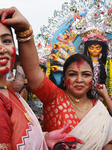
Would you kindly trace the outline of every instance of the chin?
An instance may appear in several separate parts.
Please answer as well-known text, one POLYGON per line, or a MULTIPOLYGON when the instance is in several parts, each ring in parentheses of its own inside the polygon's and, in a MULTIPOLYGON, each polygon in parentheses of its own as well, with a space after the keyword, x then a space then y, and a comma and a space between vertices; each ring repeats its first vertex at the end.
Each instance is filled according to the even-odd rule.
POLYGON ((0 69, 0 74, 6 74, 11 70, 7 67, 3 68, 5 69, 0 69))

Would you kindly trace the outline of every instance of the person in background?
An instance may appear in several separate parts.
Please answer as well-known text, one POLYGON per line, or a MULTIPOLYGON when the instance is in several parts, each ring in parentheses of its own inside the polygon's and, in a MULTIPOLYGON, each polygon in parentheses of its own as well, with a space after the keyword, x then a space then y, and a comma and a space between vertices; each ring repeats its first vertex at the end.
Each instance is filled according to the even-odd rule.
MULTIPOLYGON (((66 131, 67 131, 69 127, 69 123, 68 123, 61 129, 43 134, 39 123, 35 115, 23 98, 14 90, 6 85, 7 83, 6 76, 12 67, 14 63, 16 55, 11 27, 14 29, 17 36, 18 41, 19 49, 21 49, 21 53, 24 49, 29 53, 31 50, 36 52, 36 50, 34 44, 33 36, 32 32, 27 32, 31 35, 28 37, 26 37, 27 41, 26 40, 25 42, 23 37, 23 42, 20 42, 19 32, 20 33, 21 32, 27 34, 26 30, 29 30, 29 23, 25 17, 14 7, 9 8, 5 9, 0 9, 0 119, 0 149, 5 150, 48 150, 49 146, 52 150, 54 145, 54 144, 58 142, 63 141, 68 137, 74 137, 72 136, 67 134, 66 131)), ((77 139, 78 143, 82 143, 82 141, 77 139)), ((65 143, 65 149, 70 147, 68 147, 65 143)), ((28 72, 33 75, 33 72, 28 72)), ((29 65, 29 69, 31 69, 30 65, 28 64, 29 65)), ((29 62, 31 61, 30 59, 29 62)))
POLYGON ((7 86, 11 87, 13 89, 17 92, 26 100, 27 94, 26 86, 27 82, 27 79, 26 78, 20 62, 19 55, 16 54, 15 62, 12 68, 9 72, 9 74, 8 79, 9 77, 11 78, 7 80, 7 86), (16 73, 13 73, 14 72, 16 73))
POLYGON ((97 84, 95 87, 95 90, 103 99, 102 103, 103 102, 104 104, 104 101, 110 114, 112 117, 112 98, 110 97, 106 88, 106 85, 104 84, 97 84))

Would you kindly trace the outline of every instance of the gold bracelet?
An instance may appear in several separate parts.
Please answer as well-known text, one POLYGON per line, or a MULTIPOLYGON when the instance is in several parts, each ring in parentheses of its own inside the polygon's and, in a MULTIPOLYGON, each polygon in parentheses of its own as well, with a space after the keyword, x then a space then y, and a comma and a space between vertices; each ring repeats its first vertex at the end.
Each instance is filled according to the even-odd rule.
POLYGON ((17 37, 20 38, 24 38, 29 37, 29 36, 33 31, 32 30, 32 26, 30 24, 30 28, 27 30, 23 32, 16 32, 17 37))

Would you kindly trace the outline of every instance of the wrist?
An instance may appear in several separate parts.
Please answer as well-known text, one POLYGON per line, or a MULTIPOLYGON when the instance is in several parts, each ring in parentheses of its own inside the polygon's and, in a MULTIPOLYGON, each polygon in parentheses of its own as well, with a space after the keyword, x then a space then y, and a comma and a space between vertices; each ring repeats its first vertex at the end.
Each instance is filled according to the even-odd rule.
POLYGON ((15 30, 17 40, 20 42, 25 42, 31 39, 32 37, 33 39, 33 33, 32 26, 30 25, 28 30, 26 30, 22 32, 16 32, 15 30))
POLYGON ((43 132, 45 140, 47 140, 48 132, 43 132))
POLYGON ((106 100, 111 100, 111 97, 108 95, 103 98, 106 100))
POLYGON ((49 137, 48 132, 44 132, 44 138, 46 142, 46 143, 48 147, 48 135, 49 137))
POLYGON ((20 38, 26 38, 27 37, 33 32, 32 27, 33 26, 29 25, 28 29, 25 30, 25 28, 23 31, 19 32, 20 31, 15 31, 17 37, 20 38))

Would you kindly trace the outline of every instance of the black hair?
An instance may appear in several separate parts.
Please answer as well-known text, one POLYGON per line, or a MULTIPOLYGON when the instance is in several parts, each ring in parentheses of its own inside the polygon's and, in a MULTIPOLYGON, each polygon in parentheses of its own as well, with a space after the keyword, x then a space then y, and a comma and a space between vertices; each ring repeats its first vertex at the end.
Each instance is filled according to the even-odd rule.
POLYGON ((107 54, 108 46, 105 42, 97 41, 93 40, 95 41, 86 41, 84 44, 84 54, 88 56, 88 54, 91 59, 89 52, 88 53, 88 48, 89 46, 94 44, 95 43, 102 46, 102 50, 101 53, 102 55, 100 59, 99 58, 100 69, 99 67, 100 72, 99 77, 99 84, 106 84, 106 75, 105 66, 107 58, 107 54))
MULTIPOLYGON (((66 90, 66 86, 64 84, 64 79, 67 68, 74 62, 77 62, 81 60, 79 59, 82 59, 88 63, 92 70, 93 74, 94 74, 93 70, 93 66, 92 62, 90 58, 83 54, 77 53, 78 54, 71 55, 65 62, 63 68, 63 74, 61 78, 61 82, 59 86, 58 87, 64 90, 66 90)), ((94 95, 91 88, 87 93, 87 97, 91 99, 95 98, 94 97, 94 95)))

